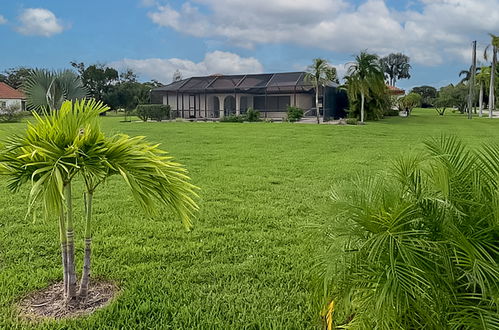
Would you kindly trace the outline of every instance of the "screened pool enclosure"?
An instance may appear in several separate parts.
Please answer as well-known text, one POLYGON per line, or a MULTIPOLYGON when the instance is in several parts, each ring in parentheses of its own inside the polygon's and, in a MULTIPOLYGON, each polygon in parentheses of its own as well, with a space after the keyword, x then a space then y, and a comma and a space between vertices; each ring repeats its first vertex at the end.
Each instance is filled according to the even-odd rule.
MULTIPOLYGON (((174 82, 166 86, 151 90, 151 102, 169 105, 176 117, 188 118, 215 119, 230 115, 237 115, 244 114, 250 107, 261 112, 261 117, 268 118, 285 118, 288 106, 293 106, 303 109, 307 115, 315 115, 316 108, 315 101, 315 89, 310 83, 306 81, 304 72, 288 72, 284 73, 253 74, 239 75, 216 75, 190 78, 174 82)), ((340 97, 336 94, 344 94, 334 84, 320 89, 319 105, 322 114, 322 103, 326 106, 326 117, 342 117, 343 106, 337 101, 345 95, 340 97)))

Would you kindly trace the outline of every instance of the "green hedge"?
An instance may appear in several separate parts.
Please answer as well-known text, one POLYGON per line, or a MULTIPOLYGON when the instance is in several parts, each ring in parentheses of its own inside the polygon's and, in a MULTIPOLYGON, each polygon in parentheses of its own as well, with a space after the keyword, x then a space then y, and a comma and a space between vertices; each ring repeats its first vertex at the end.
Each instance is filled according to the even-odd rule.
POLYGON ((143 105, 138 105, 136 110, 136 114, 141 120, 146 121, 151 120, 160 121, 166 119, 170 119, 170 113, 171 109, 169 105, 157 104, 141 104, 143 105))

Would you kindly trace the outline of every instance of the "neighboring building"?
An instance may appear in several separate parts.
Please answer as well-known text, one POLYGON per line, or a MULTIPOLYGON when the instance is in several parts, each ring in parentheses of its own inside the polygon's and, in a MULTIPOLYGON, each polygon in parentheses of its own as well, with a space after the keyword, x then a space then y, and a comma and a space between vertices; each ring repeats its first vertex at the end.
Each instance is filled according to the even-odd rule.
POLYGON ((405 95, 405 90, 395 87, 396 86, 387 85, 388 89, 388 92, 390 95, 400 97, 405 95))
MULTIPOLYGON (((244 114, 250 107, 260 112, 262 118, 285 118, 288 105, 303 109, 307 115, 315 115, 315 91, 312 85, 304 80, 305 72, 288 72, 286 73, 252 74, 242 75, 216 75, 190 78, 181 80, 162 87, 156 88, 151 91, 151 103, 169 105, 177 117, 188 118, 222 118, 223 116, 244 114)), ((331 95, 338 92, 337 85, 332 85, 322 89, 321 94, 331 95)), ((320 107, 324 98, 322 95, 319 101, 320 107)), ((325 104, 331 104, 327 100, 325 104)))
POLYGON ((25 100, 25 95, 21 91, 17 90, 2 82, 0 82, 0 109, 2 109, 12 105, 18 106, 20 110, 24 111, 26 109, 25 100))

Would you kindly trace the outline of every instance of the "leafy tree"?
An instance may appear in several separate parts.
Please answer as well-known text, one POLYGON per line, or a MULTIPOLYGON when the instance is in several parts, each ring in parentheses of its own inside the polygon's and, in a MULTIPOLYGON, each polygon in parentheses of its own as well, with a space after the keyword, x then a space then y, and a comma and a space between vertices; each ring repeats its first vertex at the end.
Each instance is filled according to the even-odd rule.
POLYGON ((317 124, 321 123, 320 122, 319 97, 320 88, 323 87, 329 83, 337 81, 337 74, 336 69, 329 64, 327 60, 321 58, 317 58, 313 60, 313 64, 308 67, 307 72, 305 76, 305 80, 313 85, 315 90, 315 100, 316 108, 317 124))
POLYGON ((398 106, 400 110, 405 111, 406 111, 407 115, 408 116, 409 116, 413 109, 421 105, 422 99, 421 95, 416 93, 409 93, 409 94, 398 99, 398 106))
POLYGON ((416 93, 421 95, 422 97, 422 107, 426 108, 428 107, 432 107, 433 103, 433 102, 437 96, 438 92, 437 89, 431 86, 423 85, 424 86, 414 87, 411 91, 411 93, 416 93))
POLYGON ((120 109, 131 110, 136 108, 138 104, 142 104, 149 103, 149 97, 150 87, 145 84, 143 84, 136 82, 123 82, 115 85, 106 92, 103 97, 105 102, 113 109, 120 109))
POLYGON ((17 68, 11 68, 7 70, 5 70, 3 74, 0 74, 0 82, 3 82, 15 89, 20 89, 25 81, 30 75, 32 70, 30 68, 24 67, 19 67, 17 68))
POLYGON ((402 53, 392 53, 387 56, 380 59, 381 65, 383 71, 386 75, 389 80, 389 85, 394 86, 397 80, 402 79, 408 79, 411 77, 410 73, 411 65, 409 64, 410 58, 402 53))
POLYGON ((83 85, 81 79, 73 72, 69 70, 59 71, 51 71, 43 69, 34 69, 26 79, 23 84, 22 88, 26 95, 26 100, 28 108, 37 111, 52 111, 60 108, 62 104, 65 100, 71 100, 82 99, 86 97, 88 93, 87 89, 83 85))
POLYGON ((119 78, 120 82, 137 82, 137 74, 133 72, 133 70, 129 68, 123 72, 119 74, 119 78))
POLYGON ((350 99, 354 102, 358 100, 360 94, 360 122, 364 124, 366 98, 371 99, 375 101, 381 99, 382 97, 387 98, 386 87, 382 70, 380 65, 378 56, 374 54, 370 54, 363 50, 359 55, 357 55, 354 62, 350 63, 347 73, 347 87, 350 99))
POLYGON ((26 183, 31 183, 29 210, 41 202, 48 218, 58 218, 64 274, 64 291, 67 303, 76 303, 78 298, 84 299, 87 293, 90 276, 92 206, 94 193, 98 187, 112 175, 121 176, 131 190, 136 201, 147 214, 157 214, 159 210, 157 202, 171 209, 183 222, 186 227, 190 229, 192 216, 197 207, 193 200, 195 187, 189 183, 184 168, 174 161, 155 145, 146 142, 143 137, 131 138, 125 135, 106 137, 100 129, 99 114, 107 110, 106 106, 93 100, 84 100, 75 102, 65 101, 59 111, 45 113, 43 117, 35 114, 35 122, 29 124, 25 134, 12 137, 0 153, 0 171, 10 177, 9 188, 15 191, 26 183), (75 266, 74 232, 72 194, 72 183, 79 179, 83 181, 85 197, 85 241, 84 264, 80 288, 78 293, 75 266))
POLYGON ((103 65, 98 64, 94 64, 87 67, 82 63, 70 62, 72 66, 78 70, 79 74, 84 85, 89 91, 89 95, 94 98, 98 100, 103 100, 105 93, 109 91, 110 88, 119 81, 119 76, 118 71, 113 68, 107 67, 103 65))
POLYGON ((495 34, 490 34, 491 42, 489 46, 487 46, 484 52, 484 56, 485 60, 488 60, 488 53, 491 47, 492 55, 492 60, 490 80, 489 91, 489 100, 488 104, 489 108, 489 118, 492 118, 492 114, 495 109, 495 95, 496 81, 497 59, 497 54, 499 47, 499 36, 493 35, 495 34))
POLYGON ((435 103, 441 106, 442 102, 447 104, 447 107, 456 107, 462 114, 466 111, 468 95, 469 90, 467 86, 461 83, 454 86, 451 84, 440 89, 437 99, 435 103))
POLYGON ((473 152, 453 136, 427 141, 425 154, 403 156, 396 160, 389 173, 376 176, 361 176, 356 180, 336 188, 332 194, 338 216, 326 230, 332 241, 323 261, 317 268, 320 276, 320 291, 329 311, 332 326, 344 329, 496 329, 499 324, 499 280, 499 251, 497 217, 499 210, 497 187, 499 183, 499 145, 484 145, 479 152, 473 152))

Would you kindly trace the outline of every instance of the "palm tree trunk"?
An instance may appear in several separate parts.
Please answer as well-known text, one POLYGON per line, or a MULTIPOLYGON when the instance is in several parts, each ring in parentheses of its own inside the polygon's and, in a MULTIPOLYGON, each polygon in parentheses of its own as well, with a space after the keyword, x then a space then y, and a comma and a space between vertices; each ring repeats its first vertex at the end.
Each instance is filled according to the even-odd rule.
POLYGON ((364 92, 361 92, 361 123, 364 123, 364 100, 365 102, 364 92))
POLYGON ((87 192, 85 195, 85 214, 86 218, 85 239, 85 247, 83 269, 82 276, 79 293, 79 297, 83 299, 87 298, 89 284, 90 280, 91 260, 91 243, 92 239, 91 232, 91 224, 92 206, 93 192, 87 192))
POLYGON ((76 297, 76 284, 75 259, 74 235, 72 207, 72 202, 71 183, 67 183, 64 187, 64 196, 66 201, 67 211, 66 209, 67 222, 66 235, 68 247, 67 250, 67 259, 68 275, 67 292, 67 296, 66 301, 69 302, 73 301, 76 297))
POLYGON ((495 75, 497 60, 497 51, 496 47, 493 47, 493 59, 491 69, 491 74, 489 92, 489 118, 492 118, 492 114, 495 109, 495 97, 494 93, 495 85, 495 75))
POLYGON ((316 106, 316 110, 317 124, 320 124, 320 115, 318 99, 319 99, 319 87, 317 83, 316 90, 315 100, 316 106))
POLYGON ((479 101, 479 117, 482 117, 483 113, 483 101, 484 85, 482 80, 480 83, 479 101))
POLYGON ((68 255, 67 251, 68 247, 66 233, 65 218, 65 214, 63 209, 61 209, 61 212, 59 222, 59 227, 61 247, 61 253, 63 268, 63 277, 64 295, 65 299, 67 296, 68 271, 67 262, 67 255, 68 255))

